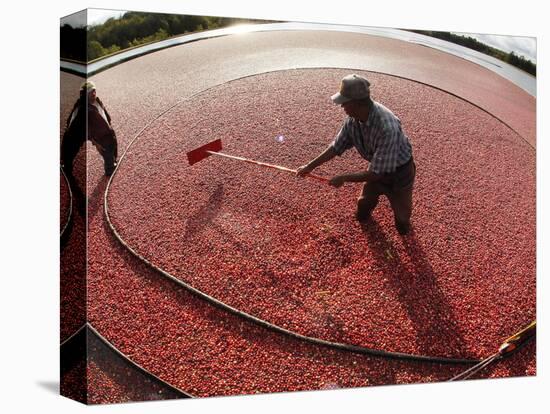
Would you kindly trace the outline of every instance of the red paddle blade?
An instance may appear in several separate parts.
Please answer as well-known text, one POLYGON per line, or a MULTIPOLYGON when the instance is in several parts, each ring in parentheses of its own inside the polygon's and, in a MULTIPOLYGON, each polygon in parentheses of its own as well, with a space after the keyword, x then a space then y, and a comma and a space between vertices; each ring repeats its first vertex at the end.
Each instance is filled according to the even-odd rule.
POLYGON ((217 152, 222 149, 222 143, 220 138, 216 140, 211 142, 193 150, 187 153, 188 160, 190 165, 192 165, 211 155, 208 151, 217 152))

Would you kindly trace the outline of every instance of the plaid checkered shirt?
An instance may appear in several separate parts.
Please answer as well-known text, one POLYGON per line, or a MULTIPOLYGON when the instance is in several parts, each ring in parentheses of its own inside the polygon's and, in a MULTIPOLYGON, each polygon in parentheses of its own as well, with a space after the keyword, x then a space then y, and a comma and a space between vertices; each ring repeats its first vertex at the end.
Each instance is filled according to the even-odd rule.
POLYGON ((355 147, 361 156, 369 162, 368 170, 378 174, 391 173, 409 161, 412 155, 412 147, 409 139, 402 130, 399 118, 383 105, 374 101, 366 122, 360 121, 348 116, 335 139, 331 144, 337 155, 341 155, 350 148, 355 147))

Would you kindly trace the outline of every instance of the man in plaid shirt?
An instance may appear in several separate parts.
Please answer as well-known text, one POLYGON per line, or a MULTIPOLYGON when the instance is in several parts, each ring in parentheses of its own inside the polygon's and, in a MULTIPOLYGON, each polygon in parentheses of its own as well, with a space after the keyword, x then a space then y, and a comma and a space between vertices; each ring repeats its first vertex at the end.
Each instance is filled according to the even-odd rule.
POLYGON ((317 167, 353 147, 370 163, 367 170, 333 177, 330 181, 331 186, 340 187, 346 182, 365 182, 357 206, 357 219, 362 222, 369 220, 372 212, 378 203, 379 196, 383 194, 388 197, 393 211, 397 230, 402 235, 409 233, 412 208, 412 195, 416 169, 412 156, 412 145, 402 129, 399 118, 381 104, 370 99, 370 83, 363 77, 353 74, 343 78, 339 92, 332 96, 332 102, 342 106, 347 116, 337 136, 327 149, 314 159, 297 170, 297 176, 305 176, 317 167))

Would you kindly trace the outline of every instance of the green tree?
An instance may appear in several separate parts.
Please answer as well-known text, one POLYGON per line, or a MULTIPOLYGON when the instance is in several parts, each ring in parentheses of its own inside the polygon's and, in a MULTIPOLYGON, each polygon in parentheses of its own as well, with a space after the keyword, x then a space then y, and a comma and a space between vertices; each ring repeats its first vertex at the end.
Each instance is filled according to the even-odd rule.
POLYGON ((106 54, 106 51, 98 41, 92 40, 94 41, 88 42, 87 53, 87 60, 90 61, 95 59, 106 54))

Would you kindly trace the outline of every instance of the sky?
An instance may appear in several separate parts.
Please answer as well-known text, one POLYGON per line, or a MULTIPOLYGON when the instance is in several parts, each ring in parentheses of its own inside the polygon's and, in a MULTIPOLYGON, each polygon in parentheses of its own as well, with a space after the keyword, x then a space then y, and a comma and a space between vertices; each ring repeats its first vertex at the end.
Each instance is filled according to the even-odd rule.
MULTIPOLYGON (((508 53, 513 51, 516 54, 532 61, 536 64, 536 38, 532 37, 508 36, 502 35, 462 33, 452 32, 456 34, 473 37, 479 41, 508 53)), ((101 24, 111 17, 118 18, 126 11, 118 10, 96 9, 88 9, 88 24, 91 25, 101 24)), ((82 12, 62 18, 62 22, 70 24, 74 27, 86 25, 86 15, 82 12)))
POLYGON ((536 63, 536 38, 532 37, 508 36, 502 35, 480 34, 452 32, 456 34, 474 38, 481 42, 506 52, 508 53, 513 51, 514 53, 532 61, 532 62, 536 63))

